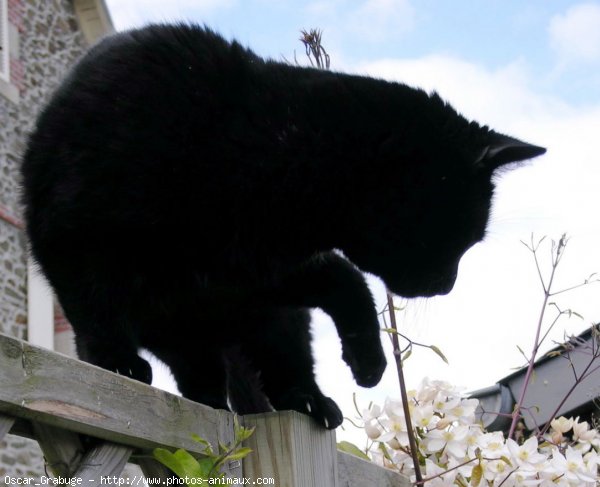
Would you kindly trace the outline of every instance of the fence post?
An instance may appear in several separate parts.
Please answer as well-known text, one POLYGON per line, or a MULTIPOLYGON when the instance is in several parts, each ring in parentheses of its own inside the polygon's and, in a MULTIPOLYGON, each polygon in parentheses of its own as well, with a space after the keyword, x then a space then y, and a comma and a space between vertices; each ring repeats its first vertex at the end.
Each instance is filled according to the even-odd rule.
POLYGON ((253 450, 243 461, 243 476, 254 480, 261 478, 274 478, 276 487, 339 487, 335 431, 326 430, 309 417, 294 411, 284 411, 277 413, 269 413, 243 416, 244 427, 256 427, 254 434, 244 443, 253 450))

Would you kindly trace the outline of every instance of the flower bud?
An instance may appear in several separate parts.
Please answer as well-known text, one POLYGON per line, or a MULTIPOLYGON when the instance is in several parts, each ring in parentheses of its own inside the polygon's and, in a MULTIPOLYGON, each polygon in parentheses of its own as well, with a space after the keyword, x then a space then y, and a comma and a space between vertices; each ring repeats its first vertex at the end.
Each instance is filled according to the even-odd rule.
POLYGON ((399 450, 401 447, 401 445, 400 444, 396 438, 393 438, 387 442, 389 447, 395 450, 399 450))
POLYGON ((551 427, 556 431, 563 433, 568 432, 572 428, 573 424, 573 418, 568 419, 563 416, 558 418, 551 421, 551 427))
POLYGON ((552 440, 553 443, 559 445, 563 440, 563 436, 561 432, 559 431, 554 431, 551 436, 552 440))
POLYGON ((436 429, 444 429, 448 426, 453 422, 451 418, 448 418, 444 417, 439 420, 436 425, 436 429))
POLYGON ((381 432, 379 428, 373 424, 371 423, 367 423, 364 428, 367 435, 371 440, 376 440, 381 434, 381 432))

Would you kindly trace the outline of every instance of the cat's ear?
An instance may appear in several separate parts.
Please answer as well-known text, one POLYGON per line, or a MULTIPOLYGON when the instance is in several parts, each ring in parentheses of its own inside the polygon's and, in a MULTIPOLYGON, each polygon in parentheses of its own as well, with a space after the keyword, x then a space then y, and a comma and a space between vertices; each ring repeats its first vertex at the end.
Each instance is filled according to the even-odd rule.
POLYGON ((492 170, 500 166, 533 158, 543 154, 547 151, 545 148, 533 145, 508 136, 491 131, 489 134, 488 144, 481 152, 475 163, 477 167, 492 169, 492 170))

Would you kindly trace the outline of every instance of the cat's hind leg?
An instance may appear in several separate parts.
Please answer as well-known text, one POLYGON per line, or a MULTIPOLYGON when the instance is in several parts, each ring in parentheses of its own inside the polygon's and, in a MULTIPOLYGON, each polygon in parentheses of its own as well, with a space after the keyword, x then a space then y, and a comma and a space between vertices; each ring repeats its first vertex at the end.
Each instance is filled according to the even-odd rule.
POLYGON ((244 360, 248 360, 252 367, 259 372, 259 379, 262 383, 263 391, 276 410, 294 410, 311 416, 322 425, 330 430, 342 424, 343 415, 336 403, 322 393, 315 381, 314 370, 314 362, 311 351, 310 322, 310 312, 305 308, 276 308, 251 316, 245 316, 251 321, 247 329, 254 331, 244 336, 244 341, 240 348, 244 360))
POLYGON ((78 357, 82 360, 97 366, 148 384, 152 382, 152 370, 150 364, 138 355, 138 334, 131 318, 131 299, 124 280, 118 281, 114 277, 118 273, 108 266, 102 266, 103 273, 96 267, 87 267, 76 252, 64 252, 55 252, 52 259, 47 261, 46 270, 66 317, 72 326, 75 334, 75 341, 78 357))
POLYGON ((152 383, 152 370, 150 364, 138 355, 138 346, 131 332, 130 325, 119 312, 110 312, 110 310, 119 310, 114 306, 107 306, 100 311, 96 306, 82 302, 75 303, 68 299, 61 302, 65 313, 75 332, 75 340, 78 357, 82 360, 100 367, 148 384, 152 383))
POLYGON ((226 388, 226 371, 221 349, 210 344, 191 346, 182 342, 179 346, 166 353, 157 353, 158 358, 168 364, 179 389, 183 396, 193 401, 218 409, 229 410, 226 388))

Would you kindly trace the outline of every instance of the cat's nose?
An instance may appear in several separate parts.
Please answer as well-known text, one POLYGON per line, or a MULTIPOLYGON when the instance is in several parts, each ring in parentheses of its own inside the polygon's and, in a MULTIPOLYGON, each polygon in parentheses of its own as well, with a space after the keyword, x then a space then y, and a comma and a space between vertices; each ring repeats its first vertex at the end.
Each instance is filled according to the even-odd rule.
POLYGON ((438 286, 436 290, 436 295, 447 295, 453 288, 456 281, 457 276, 457 272, 455 271, 441 277, 438 281, 438 286))
POLYGON ((434 274, 429 276, 427 294, 430 297, 438 295, 446 295, 452 291, 457 278, 458 266, 452 266, 444 272, 434 274))

